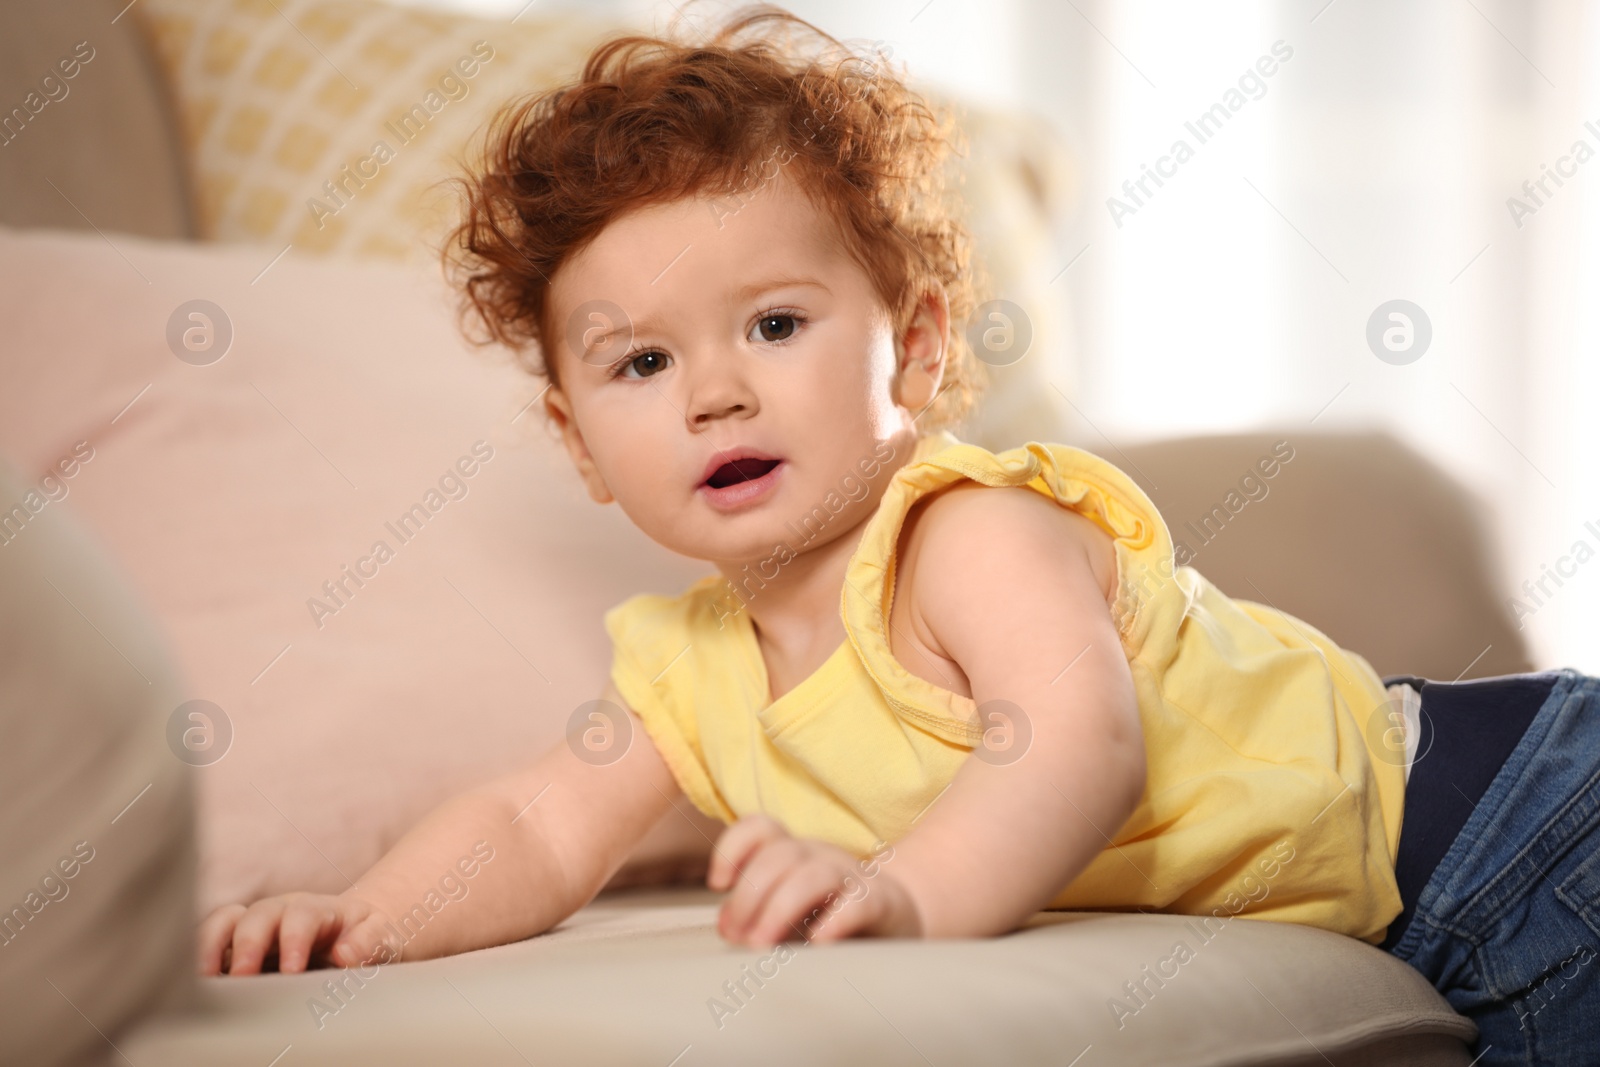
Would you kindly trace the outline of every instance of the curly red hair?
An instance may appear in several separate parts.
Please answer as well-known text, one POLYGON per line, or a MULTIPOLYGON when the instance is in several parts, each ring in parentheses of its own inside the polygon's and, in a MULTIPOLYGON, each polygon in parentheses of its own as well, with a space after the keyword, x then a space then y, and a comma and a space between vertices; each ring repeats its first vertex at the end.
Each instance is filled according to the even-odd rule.
POLYGON ((949 156, 965 150, 953 118, 915 92, 876 54, 856 53, 813 25, 769 4, 741 7, 704 44, 634 34, 609 39, 594 49, 576 82, 505 103, 485 127, 481 157, 457 182, 463 191, 463 215, 441 249, 446 271, 460 288, 463 331, 476 344, 500 343, 514 350, 525 369, 559 385, 550 346, 561 336, 547 321, 551 280, 558 269, 613 221, 633 209, 696 195, 733 196, 750 190, 753 180, 775 157, 835 220, 849 253, 871 279, 899 337, 925 294, 943 288, 951 325, 942 390, 926 411, 925 430, 954 425, 969 411, 982 388, 981 371, 961 329, 975 301, 969 234, 954 216, 955 199, 946 187, 949 156))

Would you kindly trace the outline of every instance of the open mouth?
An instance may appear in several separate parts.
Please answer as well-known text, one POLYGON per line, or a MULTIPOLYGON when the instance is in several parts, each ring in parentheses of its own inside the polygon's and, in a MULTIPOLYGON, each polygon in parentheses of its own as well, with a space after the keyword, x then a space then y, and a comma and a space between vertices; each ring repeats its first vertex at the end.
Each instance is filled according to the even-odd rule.
POLYGON ((771 459, 744 458, 725 463, 718 467, 707 480, 705 484, 713 489, 719 489, 760 478, 777 466, 780 461, 771 459))

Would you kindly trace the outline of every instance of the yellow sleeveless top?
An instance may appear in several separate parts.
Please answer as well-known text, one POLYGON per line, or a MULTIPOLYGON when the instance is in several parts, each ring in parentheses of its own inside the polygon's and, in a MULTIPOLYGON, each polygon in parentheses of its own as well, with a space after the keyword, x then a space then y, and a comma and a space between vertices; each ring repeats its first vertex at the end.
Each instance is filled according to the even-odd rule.
POLYGON ((1388 698, 1381 680, 1363 656, 1340 648, 1311 625, 1266 606, 1226 596, 1191 567, 1177 565, 1169 529, 1145 493, 1114 465, 1080 448, 1034 442, 996 454, 941 431, 920 437, 911 458, 895 473, 847 566, 840 611, 848 637, 819 669, 774 702, 752 622, 723 575, 708 575, 677 596, 637 595, 609 610, 603 620, 614 645, 611 680, 644 725, 686 795, 706 815, 728 822, 757 811, 777 818, 793 835, 826 840, 865 859, 878 844, 903 838, 981 740, 976 702, 908 672, 892 655, 887 633, 898 534, 908 510, 922 496, 965 478, 990 486, 1027 486, 1088 517, 1114 538, 1119 586, 1113 613, 1135 685, 1146 743, 1148 780, 1137 808, 1107 847, 1046 906, 1052 909, 1134 909, 1288 921, 1321 927, 1376 943, 1402 907, 1394 872, 1405 784, 1403 767, 1368 748, 1366 724, 1388 698))

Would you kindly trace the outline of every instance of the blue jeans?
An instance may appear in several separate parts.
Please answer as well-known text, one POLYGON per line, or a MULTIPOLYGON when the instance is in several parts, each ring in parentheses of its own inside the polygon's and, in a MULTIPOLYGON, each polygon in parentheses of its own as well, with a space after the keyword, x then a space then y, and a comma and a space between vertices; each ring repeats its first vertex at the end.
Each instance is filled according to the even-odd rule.
MULTIPOLYGON (((1477 1065, 1600 1065, 1600 679, 1565 667, 1549 673, 1556 681, 1418 895, 1413 916, 1397 937, 1391 930, 1389 951, 1427 977, 1453 1007, 1478 1025, 1477 1065)), ((1433 722, 1433 730, 1448 730, 1449 723, 1433 722)), ((1421 760, 1411 770, 1416 782, 1421 760)))

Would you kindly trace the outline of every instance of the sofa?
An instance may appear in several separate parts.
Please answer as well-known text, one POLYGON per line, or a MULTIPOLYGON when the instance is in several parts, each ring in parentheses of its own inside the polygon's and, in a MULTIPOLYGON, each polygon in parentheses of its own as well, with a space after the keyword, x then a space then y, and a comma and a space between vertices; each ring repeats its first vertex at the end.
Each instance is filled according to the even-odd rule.
MULTIPOLYGON (((194 977, 194 923, 216 905, 288 890, 341 891, 432 805, 560 744, 572 714, 597 695, 610 657, 600 612, 636 591, 677 592, 709 567, 667 552, 588 498, 531 404, 539 389, 506 352, 467 344, 429 248, 446 216, 436 186, 495 98, 562 77, 611 24, 529 11, 508 25, 354 0, 141 0, 140 4, 15 5, 0 13, 0 102, 21 102, 0 149, 0 589, 0 798, 8 815, 0 835, 0 1061, 8 1063, 792 1063, 1467 1064, 1475 1030, 1412 970, 1369 945, 1309 928, 1230 918, 1201 942, 1181 915, 1045 912, 1007 937, 937 942, 863 941, 755 953, 720 941, 703 871, 718 825, 680 801, 594 901, 545 935, 447 959, 244 979, 194 977), (332 211, 309 206, 321 181, 481 40, 495 53, 388 170, 332 211), (1198 948, 1179 970, 1166 965, 1179 939, 1198 948), (395 549, 382 565, 361 564, 379 539, 395 549)), ((988 400, 958 435, 995 449, 1042 438, 1096 450, 1140 481, 1207 576, 1227 592, 1300 615, 1386 673, 1453 679, 1535 669, 1504 605, 1481 500, 1388 434, 1275 427, 1184 440, 1109 442, 1059 396, 1044 356, 991 370, 988 400), (1266 482, 1240 480, 1284 440, 1295 454, 1266 482)), ((1072 160, 1034 119, 967 108, 966 196, 991 283, 1033 310, 1040 352, 1059 351, 1064 331, 1039 290, 1050 222, 1072 207, 1072 160)))

